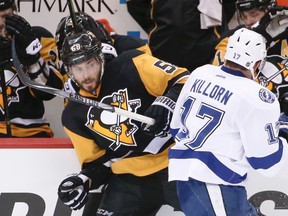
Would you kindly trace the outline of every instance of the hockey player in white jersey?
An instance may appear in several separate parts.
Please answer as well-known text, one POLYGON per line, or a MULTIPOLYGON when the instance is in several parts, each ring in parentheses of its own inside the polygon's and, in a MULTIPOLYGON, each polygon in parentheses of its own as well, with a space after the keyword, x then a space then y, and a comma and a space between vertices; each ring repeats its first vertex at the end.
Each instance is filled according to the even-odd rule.
POLYGON ((280 109, 279 103, 274 94, 254 81, 256 68, 259 68, 266 55, 265 41, 261 35, 251 30, 242 28, 237 31, 229 38, 224 66, 205 65, 194 70, 182 90, 176 104, 171 124, 171 133, 177 143, 169 151, 169 181, 176 180, 178 196, 183 212, 188 216, 243 216, 258 215, 255 209, 248 201, 245 187, 247 179, 247 172, 251 167, 266 176, 273 176, 280 170, 287 158, 287 142, 285 138, 278 136, 280 109))

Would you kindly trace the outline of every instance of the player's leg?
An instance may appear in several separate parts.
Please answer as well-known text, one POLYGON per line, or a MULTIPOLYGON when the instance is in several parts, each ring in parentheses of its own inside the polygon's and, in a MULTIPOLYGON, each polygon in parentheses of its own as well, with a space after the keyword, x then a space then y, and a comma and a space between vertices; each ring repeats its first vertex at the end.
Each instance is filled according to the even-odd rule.
POLYGON ((174 211, 181 211, 181 209, 177 194, 176 183, 176 181, 174 181, 168 182, 168 169, 165 169, 159 172, 159 174, 161 174, 161 183, 163 191, 163 205, 165 204, 169 205, 174 208, 174 211))
POLYGON ((184 213, 187 215, 192 216, 204 215, 211 216, 221 215, 222 216, 257 216, 256 212, 252 205, 248 202, 247 197, 246 191, 244 187, 218 185, 212 184, 208 184, 195 180, 191 179, 188 181, 177 181, 177 188, 180 204, 184 213))
POLYGON ((230 186, 220 185, 221 191, 223 195, 225 206, 225 210, 226 208, 227 215, 239 215, 256 216, 258 215, 255 209, 252 205, 248 200, 247 194, 245 188, 241 186, 230 186))
POLYGON ((162 205, 163 201, 161 182, 159 176, 155 174, 149 176, 141 177, 137 177, 132 175, 126 174, 119 175, 114 175, 110 178, 107 186, 104 192, 97 214, 99 216, 112 214, 116 216, 155 216, 162 205))
POLYGON ((88 200, 84 207, 83 213, 82 216, 96 216, 97 210, 101 201, 102 195, 103 195, 102 192, 95 192, 91 193, 91 191, 88 195, 88 200))
MULTIPOLYGON (((198 181, 192 180, 187 181, 177 181, 177 190, 178 196, 182 211, 183 211, 185 215, 194 216, 204 215, 209 216, 216 216, 211 203, 210 200, 208 193, 207 194, 206 184, 198 181)), ((224 216, 227 214, 222 214, 222 216, 224 216)))

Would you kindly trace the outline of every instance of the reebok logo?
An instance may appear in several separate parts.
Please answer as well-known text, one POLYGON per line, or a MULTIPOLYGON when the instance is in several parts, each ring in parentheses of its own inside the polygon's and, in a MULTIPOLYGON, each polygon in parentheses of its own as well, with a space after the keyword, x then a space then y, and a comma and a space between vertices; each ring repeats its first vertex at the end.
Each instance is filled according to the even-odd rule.
POLYGON ((38 49, 39 45, 42 45, 40 44, 37 44, 33 45, 33 51, 37 49, 38 49))
POLYGON ((108 216, 112 216, 113 214, 113 212, 109 212, 106 210, 102 209, 98 209, 97 212, 97 214, 108 216))

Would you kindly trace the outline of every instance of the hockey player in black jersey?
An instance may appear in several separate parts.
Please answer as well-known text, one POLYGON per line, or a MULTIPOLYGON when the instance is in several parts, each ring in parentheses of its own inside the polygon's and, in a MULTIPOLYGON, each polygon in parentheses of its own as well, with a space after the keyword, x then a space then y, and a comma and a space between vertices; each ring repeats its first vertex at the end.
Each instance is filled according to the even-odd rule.
MULTIPOLYGON (((131 36, 123 35, 118 34, 114 32, 111 36, 108 31, 104 25, 100 21, 96 20, 85 12, 76 12, 75 15, 78 25, 81 25, 84 29, 89 31, 93 33, 101 42, 101 49, 103 53, 106 62, 112 59, 123 52, 132 49, 136 49, 147 53, 152 54, 150 49, 147 43, 143 40, 139 38, 131 36)), ((73 29, 73 23, 70 15, 62 18, 59 23, 56 30, 55 34, 56 44, 58 52, 58 57, 61 59, 62 46, 64 39, 73 29)), ((62 61, 59 61, 58 66, 63 76, 65 81, 64 87, 65 91, 72 92, 74 93, 76 88, 78 88, 71 79, 70 80, 62 66, 62 61)))
MULTIPOLYGON (((128 50, 135 49, 151 54, 151 50, 145 41, 139 38, 133 37, 134 36, 121 35, 114 32, 111 36, 109 33, 107 27, 103 25, 101 21, 95 20, 89 15, 84 12, 76 12, 75 15, 78 24, 82 26, 86 30, 91 31, 101 42, 101 49, 104 55, 104 58, 106 63, 119 55, 123 52, 128 50)), ((60 57, 62 50, 62 46, 64 39, 67 35, 73 31, 73 24, 72 20, 70 16, 65 16, 67 17, 62 18, 57 27, 55 35, 57 48, 60 57)), ((86 204, 83 212, 83 216, 95 216, 102 197, 102 192, 95 193, 88 193, 88 200, 86 204)), ((62 70, 60 69, 65 80, 67 80, 65 83, 65 91, 74 93, 80 89, 67 75, 63 67, 61 67, 61 60, 60 63, 59 65, 62 70)), ((129 131, 132 132, 134 128, 132 124, 129 131)), ((129 126, 129 122, 127 122, 128 128, 129 126)))
POLYGON ((53 132, 50 127, 49 123, 44 117, 44 105, 43 101, 52 99, 54 96, 28 87, 22 84, 18 77, 12 62, 11 47, 12 38, 15 38, 16 50, 20 60, 32 80, 60 89, 64 87, 61 74, 51 65, 57 58, 55 40, 52 34, 44 28, 40 27, 31 27, 29 23, 22 17, 16 14, 16 8, 14 0, 0 0, 0 71, 1 75, 0 108, 0 137, 53 137, 53 132))
POLYGON ((70 101, 64 110, 62 116, 62 123, 66 132, 73 144, 79 159, 82 169, 80 173, 66 177, 61 183, 58 189, 58 195, 63 202, 74 210, 79 209, 86 203, 89 190, 97 188, 103 184, 108 184, 104 192, 97 215, 103 215, 103 212, 112 215, 155 215, 163 204, 170 204, 175 208, 179 209, 175 186, 167 181, 168 149, 174 143, 169 133, 169 125, 175 102, 181 89, 190 73, 185 69, 177 67, 154 57, 144 52, 134 49, 123 52, 106 63, 101 48, 101 43, 94 34, 88 31, 69 34, 64 41, 62 51, 62 59, 69 75, 77 84, 80 88, 78 93, 82 96, 110 104, 119 108, 151 117, 157 121, 151 126, 110 112, 76 103, 70 101))

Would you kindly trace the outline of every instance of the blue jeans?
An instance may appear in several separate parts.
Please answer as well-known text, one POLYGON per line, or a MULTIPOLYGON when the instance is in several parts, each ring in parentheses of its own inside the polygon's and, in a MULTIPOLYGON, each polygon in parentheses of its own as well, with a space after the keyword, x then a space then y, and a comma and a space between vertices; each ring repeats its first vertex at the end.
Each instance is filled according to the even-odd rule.
POLYGON ((177 191, 181 207, 186 216, 257 216, 257 213, 255 209, 249 202, 247 198, 247 194, 245 188, 241 186, 228 186, 222 185, 208 184, 193 179, 189 179, 189 181, 177 181, 177 191))

